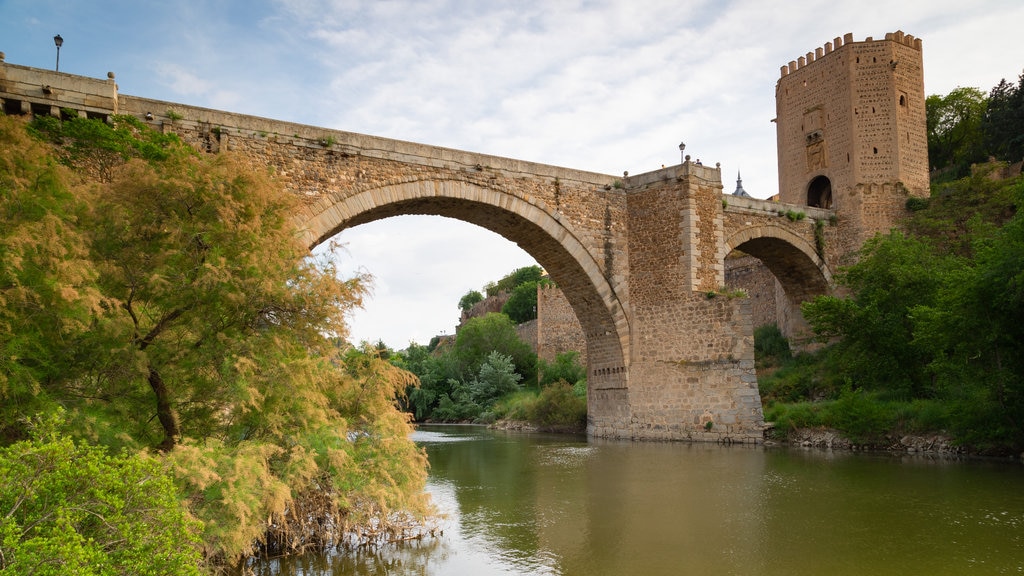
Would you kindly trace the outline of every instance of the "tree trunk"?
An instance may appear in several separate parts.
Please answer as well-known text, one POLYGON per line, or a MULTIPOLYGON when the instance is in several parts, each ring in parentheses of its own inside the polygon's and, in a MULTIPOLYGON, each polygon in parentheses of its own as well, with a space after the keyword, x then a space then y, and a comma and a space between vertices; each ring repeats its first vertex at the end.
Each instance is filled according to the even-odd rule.
POLYGON ((148 382, 157 399, 157 415, 165 434, 164 440, 156 447, 162 452, 167 452, 173 449, 180 434, 177 416, 172 407, 168 390, 158 371, 150 364, 148 382))

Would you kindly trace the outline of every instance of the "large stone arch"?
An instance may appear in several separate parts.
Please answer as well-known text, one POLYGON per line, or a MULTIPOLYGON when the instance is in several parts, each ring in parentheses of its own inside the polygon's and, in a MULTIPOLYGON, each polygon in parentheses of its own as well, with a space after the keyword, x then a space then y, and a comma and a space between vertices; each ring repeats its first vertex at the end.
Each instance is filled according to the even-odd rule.
POLYGON ((587 340, 589 371, 592 375, 621 369, 629 356, 629 324, 622 303, 604 275, 598 263, 569 223, 547 209, 545 203, 460 180, 435 180, 431 179, 390 184, 363 190, 342 197, 316 215, 306 214, 299 218, 310 247, 315 247, 346 228, 398 215, 434 215, 454 218, 480 226, 516 243, 539 262, 562 289, 582 325, 587 340))

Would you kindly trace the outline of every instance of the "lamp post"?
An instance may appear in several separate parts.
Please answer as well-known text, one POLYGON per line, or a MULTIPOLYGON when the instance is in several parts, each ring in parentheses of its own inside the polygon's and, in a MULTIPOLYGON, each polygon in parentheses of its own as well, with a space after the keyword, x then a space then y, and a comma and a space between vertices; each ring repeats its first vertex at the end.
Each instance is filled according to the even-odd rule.
POLYGON ((685 143, 681 142, 678 147, 680 151, 681 155, 681 162, 685 162, 685 151, 684 153, 685 147, 685 143))
POLYGON ((63 39, 59 34, 54 37, 54 42, 57 50, 56 65, 56 71, 59 71, 59 57, 60 49, 63 43, 63 39))

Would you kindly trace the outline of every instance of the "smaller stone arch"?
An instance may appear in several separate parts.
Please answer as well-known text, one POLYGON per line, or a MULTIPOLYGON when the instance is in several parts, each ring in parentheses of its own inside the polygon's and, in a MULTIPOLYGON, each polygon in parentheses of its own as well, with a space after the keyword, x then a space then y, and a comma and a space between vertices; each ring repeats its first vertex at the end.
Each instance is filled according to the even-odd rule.
POLYGON ((828 209, 832 209, 833 200, 831 180, 826 176, 820 175, 810 181, 807 188, 807 206, 828 209))
POLYGON ((810 241, 784 227, 776 225, 769 225, 746 228, 735 233, 727 239, 727 254, 737 249, 762 261, 776 277, 787 293, 805 300, 815 295, 827 293, 832 281, 832 274, 810 241))
POLYGON ((782 300, 776 299, 776 320, 783 331, 798 346, 809 339, 810 330, 800 311, 800 304, 816 296, 828 293, 832 282, 832 276, 827 266, 817 253, 813 245, 797 233, 777 225, 746 228, 735 233, 727 241, 728 254, 736 250, 758 259, 773 275, 785 294, 782 300))

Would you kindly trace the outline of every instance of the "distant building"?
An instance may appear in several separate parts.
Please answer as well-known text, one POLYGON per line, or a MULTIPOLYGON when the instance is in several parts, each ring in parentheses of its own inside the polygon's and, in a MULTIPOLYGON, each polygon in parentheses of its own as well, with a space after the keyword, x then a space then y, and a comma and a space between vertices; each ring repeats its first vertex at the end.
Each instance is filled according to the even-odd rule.
POLYGON ((739 170, 737 173, 737 183, 736 190, 732 194, 732 196, 747 198, 751 198, 750 194, 746 192, 742 185, 742 181, 739 170))

